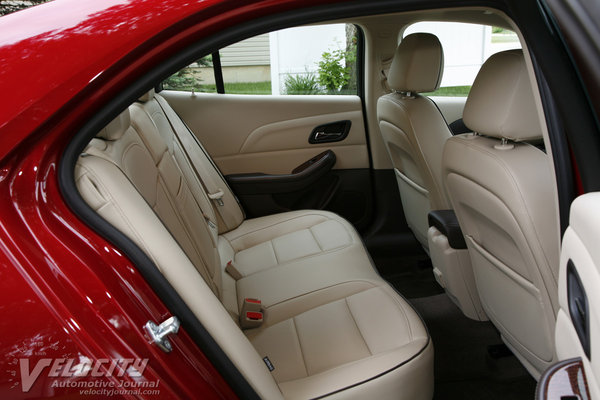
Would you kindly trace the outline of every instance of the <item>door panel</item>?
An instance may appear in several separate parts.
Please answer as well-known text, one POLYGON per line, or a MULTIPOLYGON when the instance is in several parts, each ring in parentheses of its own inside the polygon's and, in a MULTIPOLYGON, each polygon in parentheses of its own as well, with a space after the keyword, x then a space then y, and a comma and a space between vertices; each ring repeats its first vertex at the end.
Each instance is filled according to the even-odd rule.
POLYGON ((563 239, 559 277, 559 299, 560 307, 557 318, 555 336, 557 356, 559 360, 574 358, 581 358, 584 368, 590 393, 592 399, 600 399, 600 391, 598 385, 598 379, 600 375, 600 344, 599 340, 600 330, 600 248, 597 241, 600 236, 600 192, 586 194, 576 199, 572 204, 570 214, 570 226, 566 231, 563 239), (590 342, 588 355, 575 327, 580 325, 583 336, 589 335, 590 342), (576 288, 580 283, 582 290, 576 288))
POLYGON ((445 119, 448 124, 450 124, 458 120, 462 119, 463 112, 467 97, 432 96, 430 98, 435 102, 445 119))
POLYGON ((229 182, 245 210, 247 217, 252 218, 291 210, 313 208, 334 211, 348 220, 360 231, 365 231, 371 222, 373 213, 373 194, 361 101, 358 96, 329 95, 313 96, 288 96, 217 94, 195 94, 165 90, 161 93, 197 136, 229 182), (320 161, 318 155, 334 153, 320 161))
POLYGON ((369 163, 361 102, 359 96, 272 96, 268 95, 196 94, 163 90, 162 94, 198 137, 221 170, 224 175, 246 173, 286 174, 310 158, 329 149, 335 152, 337 159, 334 169, 352 169, 369 168, 369 163), (317 126, 344 120, 351 121, 350 130, 344 140, 327 143, 309 144, 309 137, 317 126))

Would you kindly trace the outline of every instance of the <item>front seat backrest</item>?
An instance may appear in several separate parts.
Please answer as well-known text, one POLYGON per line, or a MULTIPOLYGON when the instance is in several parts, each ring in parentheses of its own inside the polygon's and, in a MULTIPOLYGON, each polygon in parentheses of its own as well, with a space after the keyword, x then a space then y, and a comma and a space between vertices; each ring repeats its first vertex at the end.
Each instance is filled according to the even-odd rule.
POLYGON ((394 167, 406 220, 419 242, 427 249, 428 212, 433 209, 450 209, 441 181, 441 158, 444 143, 451 135, 447 124, 436 105, 427 97, 418 93, 434 91, 439 88, 443 70, 443 52, 441 44, 436 36, 428 33, 415 33, 405 37, 397 48, 388 75, 388 83, 393 92, 378 99, 377 114, 381 133, 394 167))
POLYGON ((443 157, 443 175, 448 193, 468 245, 478 291, 485 311, 500 332, 505 342, 535 378, 554 360, 554 327, 557 308, 557 286, 559 243, 556 197, 550 160, 544 152, 525 141, 539 141, 542 137, 542 130, 522 50, 512 50, 495 54, 484 63, 473 85, 464 110, 464 123, 476 134, 466 134, 453 137, 446 142, 443 157))

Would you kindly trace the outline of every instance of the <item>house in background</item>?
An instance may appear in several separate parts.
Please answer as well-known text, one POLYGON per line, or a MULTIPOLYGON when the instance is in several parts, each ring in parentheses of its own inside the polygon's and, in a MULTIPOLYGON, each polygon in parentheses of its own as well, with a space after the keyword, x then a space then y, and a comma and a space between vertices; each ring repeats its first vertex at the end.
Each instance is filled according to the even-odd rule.
MULTIPOLYGON (((284 85, 287 75, 316 74, 318 70, 318 63, 321 59, 323 52, 346 48, 346 33, 344 24, 325 25, 291 28, 256 36, 226 47, 220 50, 220 55, 224 82, 231 83, 271 82, 271 90, 274 95, 285 94, 284 85)), ((204 67, 201 74, 202 84, 214 84, 214 76, 212 67, 204 67)))
MULTIPOLYGON (((270 34, 263 34, 236 43, 220 50, 220 55, 224 82, 231 83, 267 82, 271 80, 270 34)), ((212 67, 200 67, 200 74, 198 75, 202 80, 202 84, 215 84, 214 72, 212 67)))
POLYGON ((324 52, 329 52, 340 49, 345 50, 347 45, 345 24, 332 24, 330 25, 318 25, 286 29, 270 33, 271 79, 272 95, 285 94, 284 83, 288 75, 318 74, 318 64, 324 52))
MULTIPOLYGON (((318 74, 318 64, 324 52, 330 52, 338 49, 344 50, 347 46, 346 24, 331 24, 327 25, 314 25, 280 30, 241 41, 220 50, 222 69, 225 83, 270 83, 272 95, 285 94, 285 80, 290 76, 318 74)), ((492 54, 520 46, 517 36, 513 33, 499 29, 492 33, 492 27, 473 24, 446 22, 418 22, 409 27, 403 34, 404 36, 416 32, 430 32, 439 37, 444 49, 444 72, 441 87, 471 86, 483 62, 492 54)), ((203 84, 214 84, 214 76, 212 67, 200 67, 198 72, 203 84)), ((390 53, 387 68, 391 59, 390 53)))

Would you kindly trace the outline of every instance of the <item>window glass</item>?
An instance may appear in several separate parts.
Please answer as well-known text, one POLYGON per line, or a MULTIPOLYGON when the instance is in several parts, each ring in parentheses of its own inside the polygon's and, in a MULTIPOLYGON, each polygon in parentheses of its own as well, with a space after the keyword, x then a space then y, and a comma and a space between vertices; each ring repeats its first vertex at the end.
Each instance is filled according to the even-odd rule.
POLYGON ((404 33, 404 37, 412 33, 423 32, 435 34, 441 42, 444 52, 444 70, 440 88, 436 91, 427 95, 442 96, 467 96, 474 80, 483 62, 494 53, 510 49, 521 48, 521 44, 515 32, 497 27, 465 23, 443 22, 419 22, 408 27, 404 33))
MULTIPOLYGON (((234 94, 279 95, 324 95, 357 94, 357 53, 358 31, 353 24, 327 24, 286 29, 252 37, 221 49, 219 53, 225 93, 234 94)), ((210 57, 205 57, 168 78, 162 85, 165 89, 201 92, 216 92, 214 69, 210 57)))
POLYGON ((214 73, 212 60, 212 56, 209 55, 200 59, 179 71, 163 81, 163 89, 170 90, 204 92, 209 92, 216 93, 216 87, 214 79, 214 73))

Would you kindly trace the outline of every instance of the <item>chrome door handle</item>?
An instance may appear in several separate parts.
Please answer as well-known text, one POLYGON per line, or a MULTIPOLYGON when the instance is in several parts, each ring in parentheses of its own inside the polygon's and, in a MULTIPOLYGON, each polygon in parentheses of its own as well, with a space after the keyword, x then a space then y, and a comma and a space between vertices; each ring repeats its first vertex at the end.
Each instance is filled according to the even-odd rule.
POLYGON ((350 120, 343 120, 320 125, 314 128, 309 136, 308 140, 310 144, 319 144, 333 142, 343 141, 348 135, 352 124, 350 120))
POLYGON ((337 138, 343 135, 343 133, 341 132, 335 132, 327 133, 323 131, 320 131, 315 133, 314 139, 317 141, 326 139, 330 139, 337 138))

